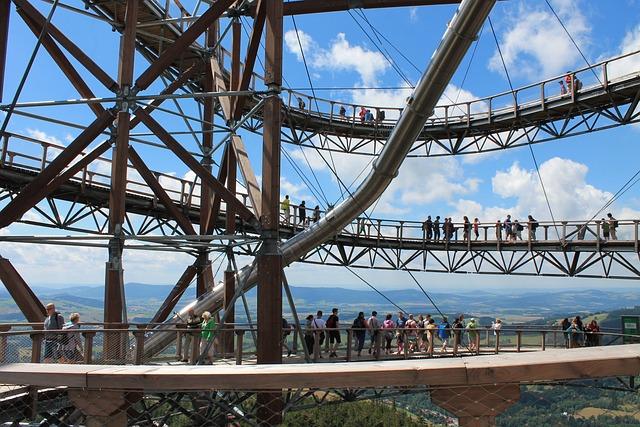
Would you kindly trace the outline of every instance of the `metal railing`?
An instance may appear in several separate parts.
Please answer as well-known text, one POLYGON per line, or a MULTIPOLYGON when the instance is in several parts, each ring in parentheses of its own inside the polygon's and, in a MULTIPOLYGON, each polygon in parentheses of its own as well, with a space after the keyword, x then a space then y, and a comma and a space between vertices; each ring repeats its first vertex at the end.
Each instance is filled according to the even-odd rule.
MULTIPOLYGON (((612 234, 605 236, 605 230, 610 225, 610 221, 595 220, 539 221, 535 227, 529 222, 521 222, 522 230, 517 230, 517 225, 512 222, 513 236, 508 236, 504 223, 482 223, 475 227, 473 223, 453 222, 447 235, 442 221, 436 229, 435 224, 430 235, 424 222, 417 221, 359 217, 337 234, 343 237, 367 239, 379 241, 388 240, 406 243, 440 244, 444 246, 454 243, 466 243, 470 247, 478 243, 495 244, 498 250, 505 244, 527 245, 538 242, 581 242, 595 244, 598 250, 612 238, 612 234)), ((2 138, 0 157, 0 168, 23 169, 39 173, 50 162, 50 155, 65 148, 60 145, 26 136, 7 133, 2 138)), ((199 209, 201 183, 158 172, 153 172, 173 201, 185 208, 199 209)), ((108 189, 110 185, 110 158, 98 157, 70 180, 79 185, 83 191, 88 187, 95 186, 108 189)), ((314 226, 316 215, 313 208, 307 206, 302 222, 299 213, 300 206, 291 204, 288 212, 281 210, 280 220, 285 231, 289 226, 294 234, 314 226)), ((619 219, 615 240, 632 244, 635 251, 639 252, 639 219, 619 219)), ((159 202, 151 190, 134 169, 130 166, 127 181, 127 193, 133 196, 150 198, 154 204, 159 202)), ((237 196, 250 208, 250 199, 247 193, 240 192, 237 196)), ((319 210, 317 220, 331 211, 319 210)))
MULTIPOLYGON (((598 333, 582 332, 574 341, 570 333, 556 327, 521 325, 494 330, 483 326, 473 329, 446 329, 447 345, 443 346, 444 340, 440 337, 441 331, 437 329, 407 328, 372 329, 348 327, 298 330, 294 327, 283 330, 282 352, 299 357, 285 357, 283 361, 341 361, 403 359, 488 354, 507 352, 544 351, 549 348, 568 348, 579 346, 620 345, 623 337, 629 342, 640 342, 640 336, 620 334, 614 330, 603 329, 598 333), (341 337, 334 350, 329 347, 330 335, 341 337), (337 357, 330 357, 333 350, 337 357)), ((80 329, 48 330, 36 329, 42 324, 0 324, 0 364, 13 363, 71 363, 128 365, 163 364, 180 361, 195 364, 204 360, 208 349, 201 336, 201 331, 182 327, 164 329, 158 324, 131 324, 108 328, 98 323, 80 324, 80 329), (154 334, 170 334, 172 344, 153 357, 144 356, 145 339, 154 334)), ((258 330, 245 324, 227 324, 215 330, 212 342, 214 359, 229 364, 255 363, 255 344, 251 339, 258 330)))

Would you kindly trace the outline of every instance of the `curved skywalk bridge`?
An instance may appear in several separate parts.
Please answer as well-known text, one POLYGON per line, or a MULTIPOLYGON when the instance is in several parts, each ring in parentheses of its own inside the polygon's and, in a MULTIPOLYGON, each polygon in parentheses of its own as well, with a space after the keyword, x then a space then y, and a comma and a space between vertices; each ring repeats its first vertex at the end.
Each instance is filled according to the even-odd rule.
MULTIPOLYGON (((464 239, 463 224, 453 224, 456 230, 451 238, 437 241, 427 238, 422 222, 360 217, 319 247, 307 254, 301 261, 309 263, 370 268, 423 271, 627 278, 640 278, 639 219, 619 219, 618 240, 604 241, 601 220, 577 220, 539 223, 535 238, 529 236, 527 223, 523 222, 522 240, 507 243, 504 231, 496 228, 495 223, 480 224, 478 238, 464 239), (502 238, 497 240, 497 230, 502 238)), ((109 188, 109 176, 101 171, 110 170, 110 158, 98 157, 56 190, 34 211, 39 215, 22 218, 25 223, 100 235, 107 235, 109 188)), ((133 236, 167 235, 176 237, 168 243, 182 246, 187 250, 200 242, 180 239, 185 233, 150 187, 131 171, 127 186, 126 206, 129 217, 127 233, 133 236), (143 217, 136 221, 132 215, 143 217)), ((49 163, 49 157, 64 147, 20 135, 6 134, 0 155, 0 184, 4 198, 17 193, 49 163)), ((173 202, 195 227, 199 220, 200 183, 153 171, 173 202)), ((292 205, 291 219, 281 218, 281 238, 286 239, 313 227, 312 219, 303 226, 298 223, 297 207, 292 205)), ((259 244, 255 240, 234 248, 239 255, 255 255, 259 244)), ((238 221, 240 228, 249 240, 256 238, 255 230, 238 221)), ((217 224, 221 234, 225 224, 225 214, 222 208, 217 224)), ((249 194, 238 192, 246 206, 251 208, 249 194)), ((307 215, 312 217, 313 209, 307 209, 307 215)), ((17 240, 21 238, 2 237, 17 240)), ((52 237, 49 242, 58 241, 52 237)))
MULTIPOLYGON (((573 76, 582 82, 583 88, 561 95, 557 82, 565 79, 564 74, 498 94, 463 102, 444 104, 437 107, 410 151, 408 157, 425 157, 486 152, 577 135, 637 122, 640 116, 637 106, 640 99, 640 70, 628 69, 636 65, 640 52, 636 51, 617 56, 574 71, 573 76)), ((402 112, 402 108, 379 105, 354 104, 340 100, 312 97, 308 94, 283 88, 282 98, 284 104, 283 141, 317 149, 348 153, 375 155, 379 153, 402 112), (379 111, 385 110, 385 120, 363 123, 357 115, 361 107, 369 109, 377 116, 379 111), (341 106, 345 107, 347 113, 342 117, 339 112, 341 106), (299 103, 299 98, 305 103, 303 108, 299 103)), ((181 11, 181 19, 172 19, 160 4, 153 1, 139 2, 138 51, 150 60, 156 58, 185 31, 184 24, 193 20, 186 10, 181 11)), ((206 92, 201 84, 205 65, 209 61, 215 64, 218 92, 229 86, 230 73, 224 66, 231 63, 231 53, 220 47, 211 52, 195 42, 187 46, 178 60, 172 63, 170 70, 175 80, 181 80, 185 89, 194 93, 206 92)), ((118 2, 108 0, 90 4, 91 8, 115 28, 122 27, 125 13, 118 2)), ((242 121, 242 127, 252 132, 262 132, 262 112, 259 108, 242 121)), ((262 97, 259 91, 254 97, 243 97, 242 110, 237 116, 248 113, 256 106, 262 97)), ((255 72, 248 77, 250 90, 259 90, 263 77, 255 72)), ((218 106, 218 113, 225 123, 229 114, 218 106)))

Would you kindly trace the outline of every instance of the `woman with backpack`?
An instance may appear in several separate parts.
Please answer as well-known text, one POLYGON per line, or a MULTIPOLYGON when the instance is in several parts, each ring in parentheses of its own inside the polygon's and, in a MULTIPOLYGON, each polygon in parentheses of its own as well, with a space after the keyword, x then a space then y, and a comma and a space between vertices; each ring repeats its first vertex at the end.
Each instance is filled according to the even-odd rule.
POLYGON ((65 331, 69 331, 73 330, 75 332, 67 332, 62 335, 62 363, 77 363, 83 360, 83 356, 80 349, 82 348, 82 340, 78 331, 80 327, 79 323, 80 319, 79 313, 72 313, 69 318, 69 322, 65 323, 62 329, 65 331))
POLYGON ((360 357, 362 350, 364 346, 366 331, 368 329, 367 324, 365 317, 364 312, 359 312, 359 313, 356 319, 354 319, 352 326, 353 331, 356 338, 357 352, 358 357, 360 357))
POLYGON ((384 330, 384 338, 385 342, 384 346, 385 350, 385 354, 391 354, 391 348, 392 342, 394 335, 395 324, 392 319, 392 314, 388 313, 383 323, 382 329, 384 330))

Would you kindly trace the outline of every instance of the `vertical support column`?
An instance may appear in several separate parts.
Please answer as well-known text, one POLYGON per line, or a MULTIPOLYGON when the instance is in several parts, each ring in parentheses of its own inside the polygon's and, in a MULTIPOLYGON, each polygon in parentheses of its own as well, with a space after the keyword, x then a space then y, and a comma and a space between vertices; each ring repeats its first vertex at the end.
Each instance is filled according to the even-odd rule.
MULTIPOLYGON (((109 259, 106 264, 104 320, 106 328, 118 328, 126 319, 126 310, 122 261, 123 247, 123 226, 125 218, 125 201, 130 120, 130 105, 128 99, 133 81, 136 30, 138 7, 138 0, 127 0, 125 15, 125 27, 121 38, 118 77, 118 82, 120 86, 120 94, 123 98, 116 119, 117 132, 116 143, 112 156, 111 187, 109 206, 109 233, 113 236, 109 243, 109 259)), ((119 358, 124 351, 124 346, 118 344, 120 335, 108 335, 105 345, 108 358, 119 358)))
MULTIPOLYGON (((205 96, 203 110, 202 141, 203 157, 201 163, 207 170, 211 172, 213 163, 211 151, 213 146, 214 98, 205 96)), ((202 248, 199 253, 197 267, 196 292, 197 298, 205 293, 209 287, 214 286, 208 253, 202 248)), ((201 187, 200 212, 200 235, 206 234, 209 227, 209 221, 215 221, 215 218, 210 218, 213 202, 213 194, 209 186, 203 183, 201 187)), ((217 21, 207 30, 206 37, 207 48, 212 49, 215 45, 217 38, 217 21)), ((206 92, 211 92, 214 90, 213 85, 213 77, 210 70, 205 70, 203 85, 206 92)))
MULTIPOLYGON (((225 272, 224 308, 226 313, 226 323, 235 324, 234 300, 235 288, 235 279, 236 271, 233 270, 231 259, 225 272)), ((232 146, 227 151, 227 187, 234 195, 236 194, 237 168, 235 152, 232 146)), ((229 236, 236 233, 236 218, 234 210, 227 204, 226 211, 226 232, 229 236)), ((225 344, 224 352, 233 353, 234 349, 234 330, 226 331, 224 340, 225 344)), ((230 252, 227 256, 232 257, 234 253, 230 252)), ((233 325, 229 327, 233 330, 233 325)))
MULTIPOLYGON (((281 100, 279 95, 281 90, 282 78, 283 0, 273 0, 266 3, 265 83, 269 92, 264 108, 263 154, 262 171, 262 215, 261 219, 263 245, 258 258, 258 289, 257 293, 258 315, 257 360, 259 364, 282 363, 281 342, 282 330, 281 326, 282 312, 282 274, 283 262, 279 246, 279 216, 280 164, 281 100)), ((275 425, 281 423, 283 404, 280 391, 275 393, 259 393, 258 398, 258 419, 260 425, 275 425)))
POLYGON ((2 101, 3 93, 6 58, 8 41, 9 29, 11 1, 9 0, 0 0, 0 102, 2 101))

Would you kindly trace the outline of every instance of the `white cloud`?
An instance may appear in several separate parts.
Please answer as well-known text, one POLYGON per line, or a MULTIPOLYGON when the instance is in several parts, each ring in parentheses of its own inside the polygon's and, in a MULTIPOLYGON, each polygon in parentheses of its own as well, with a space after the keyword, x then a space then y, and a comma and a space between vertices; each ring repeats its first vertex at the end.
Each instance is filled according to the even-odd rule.
MULTIPOLYGON (((509 214, 514 218, 525 218, 530 214, 541 220, 551 220, 550 215, 538 176, 534 169, 525 169, 516 161, 509 169, 496 172, 492 180, 492 192, 504 199, 506 204, 497 206, 484 206, 474 200, 460 199, 453 203, 454 211, 451 216, 458 219, 465 215, 477 217, 486 222, 492 222, 509 214)), ((585 165, 572 160, 556 157, 546 161, 539 167, 554 215, 557 220, 587 220, 598 211, 612 196, 610 192, 597 188, 587 182, 589 168, 585 165)), ((628 213, 621 211, 622 215, 628 213)))
POLYGON ((285 41, 288 51, 296 55, 298 61, 302 61, 301 44, 308 64, 313 68, 334 71, 356 71, 360 77, 360 84, 366 86, 377 84, 379 74, 384 72, 390 66, 380 52, 370 50, 365 47, 351 44, 344 33, 338 33, 327 49, 320 47, 311 36, 299 30, 297 36, 295 30, 290 30, 285 33, 285 41))
MULTIPOLYGON (((581 56, 554 15, 544 3, 533 5, 529 2, 522 1, 517 6, 517 12, 505 20, 508 26, 507 30, 500 38, 500 46, 509 73, 539 79, 540 75, 549 76, 561 73, 573 67, 581 56)), ((578 0, 552 0, 551 3, 568 30, 582 50, 588 45, 591 28, 588 21, 583 12, 582 1, 578 0)), ((497 48, 489 63, 489 69, 502 73, 503 67, 497 48)))
POLYGON ((409 10, 409 19, 411 23, 416 23, 418 20, 418 8, 416 7, 411 7, 409 10))
POLYGON ((289 52, 294 53, 299 61, 303 60, 302 54, 304 50, 305 56, 309 54, 311 48, 316 49, 317 47, 316 43, 313 40, 308 34, 302 31, 298 31, 296 35, 296 30, 290 30, 284 33, 284 40, 286 45, 289 52), (302 46, 302 50, 301 52, 300 46, 302 46))
MULTIPOLYGON (((640 69, 640 54, 635 54, 610 63, 609 62, 607 70, 609 79, 617 78, 628 74, 631 72, 638 72, 640 69)), ((616 53, 615 56, 631 53, 640 50, 640 24, 626 34, 616 53)))

